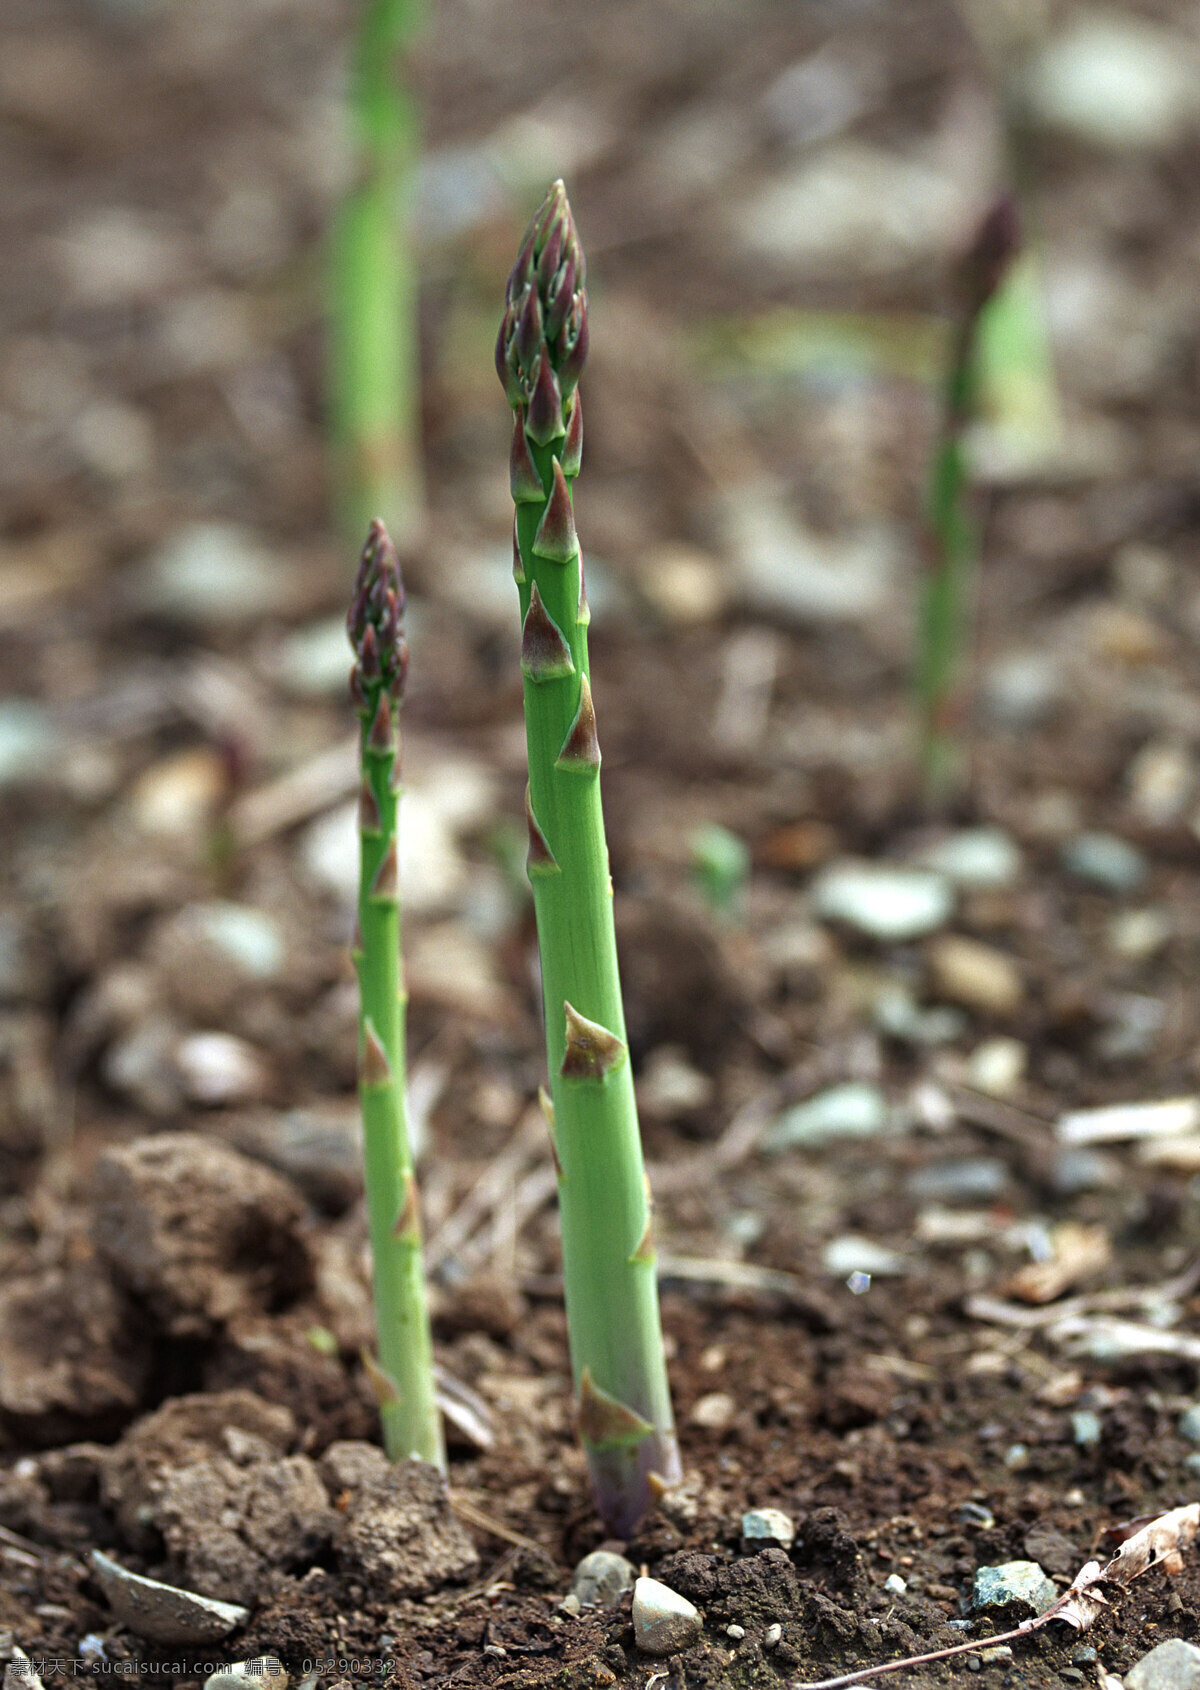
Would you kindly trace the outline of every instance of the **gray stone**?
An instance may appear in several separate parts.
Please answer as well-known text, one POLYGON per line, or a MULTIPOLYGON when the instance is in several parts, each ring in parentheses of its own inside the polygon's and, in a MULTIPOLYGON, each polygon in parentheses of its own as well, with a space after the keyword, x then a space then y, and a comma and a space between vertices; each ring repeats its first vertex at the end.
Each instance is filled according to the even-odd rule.
POLYGON ((571 1591, 581 1605, 609 1608, 615 1605, 625 1591, 632 1588, 637 1577, 636 1568, 624 1556, 601 1550, 590 1553, 579 1562, 572 1578, 571 1591))
POLYGON ((1073 1442, 1079 1447, 1087 1449, 1092 1448, 1099 1444, 1102 1433, 1102 1423, 1099 1416, 1093 1409, 1078 1409, 1071 1414, 1071 1421, 1073 1442))
POLYGON ((927 1202, 992 1201, 1006 1189, 1009 1179, 1008 1169, 1000 1159, 985 1157, 949 1160, 932 1164, 911 1174, 906 1181, 908 1191, 916 1199, 927 1202))
POLYGON ((801 1146, 820 1146, 831 1140, 872 1138, 885 1133, 889 1126, 889 1113, 886 1099, 878 1086, 867 1082, 850 1081, 828 1088, 784 1112, 769 1130, 764 1147, 770 1151, 801 1146))
POLYGON ((275 1656, 261 1656, 249 1660, 233 1663, 219 1668, 207 1679, 207 1684, 217 1690, 248 1690, 247 1681, 258 1690, 287 1690, 289 1679, 281 1661, 275 1656))
POLYGON ((901 1575, 892 1572, 884 1582, 884 1590, 894 1596, 901 1596, 907 1593, 907 1583, 901 1575))
POLYGON ((635 1582, 632 1609, 635 1643, 644 1653, 661 1656, 673 1654, 687 1647, 696 1640, 701 1630, 700 1616, 694 1605, 681 1595, 655 1579, 641 1577, 635 1582))
POLYGON ((779 1510, 768 1508, 750 1510, 744 1513, 741 1520, 741 1531, 743 1541, 756 1547, 778 1546, 786 1549, 791 1546, 795 1535, 795 1526, 791 1517, 779 1510))
POLYGON ((1024 1560, 1017 1560, 1006 1563, 978 1568, 975 1576, 971 1604, 977 1610, 995 1607, 1004 1607, 1013 1602, 1025 1603, 1034 1613, 1040 1613, 1056 1599, 1058 1593, 1055 1586, 1038 1563, 1024 1560))
POLYGON ((979 827, 958 831, 921 853, 921 864, 944 875, 957 885, 969 889, 995 889, 1011 885, 1019 876, 1022 864, 1021 851, 1009 834, 996 827, 979 827))
POLYGON ((58 744, 58 736, 49 716, 42 706, 21 699, 0 700, 0 789, 25 780, 45 777, 49 760, 58 744))
POLYGON ((1157 1646, 1139 1660, 1124 1676, 1125 1690, 1200 1690, 1200 1648, 1180 1638, 1173 1638, 1157 1646))
POLYGON ((1143 884, 1147 874, 1147 865, 1142 853, 1124 839, 1102 832, 1078 834, 1063 845, 1061 853, 1063 864, 1070 872, 1107 890, 1118 892, 1134 891, 1143 884))
POLYGON ((908 1272, 909 1264, 903 1255, 872 1240, 851 1235, 842 1235, 830 1241, 822 1251, 822 1264, 826 1272, 840 1278, 853 1274, 884 1277, 901 1276, 908 1272))
POLYGON ((214 1644, 245 1623, 250 1611, 238 1605, 210 1598, 129 1572, 98 1550, 92 1552, 90 1563, 116 1617, 139 1637, 168 1646, 214 1644))
POLYGON ((902 943, 935 932, 949 920, 954 910, 954 894, 948 878, 931 870, 845 860, 832 864, 815 878, 811 890, 814 910, 823 919, 841 922, 881 942, 902 943))
POLYGON ((801 523, 786 506, 777 488, 756 482, 726 497, 724 512, 725 533, 744 601, 752 608, 798 626, 861 620, 885 605, 904 552, 900 537, 892 528, 877 525, 833 535, 820 534, 801 523))
POLYGON ((1200 1444, 1200 1403, 1194 1403, 1184 1410, 1180 1417, 1177 1428, 1179 1436, 1194 1444, 1200 1444))
POLYGON ((1046 719, 1055 709, 1062 697, 1062 683, 1057 667, 1049 658, 1038 652, 1016 652, 996 661, 984 675, 983 698, 987 713, 998 726, 1014 729, 1026 729, 1046 719))
POLYGON ((288 603, 294 588, 288 567, 248 530, 232 524, 193 523, 177 531, 147 560, 137 584, 136 597, 139 608, 163 615, 189 626, 227 625, 254 620, 288 603))
POLYGON ((1129 13, 1082 8, 1069 28, 1046 44, 1033 60, 1026 75, 1026 95, 1034 112, 1045 124, 1066 131, 1089 144, 1118 151, 1153 151, 1173 146, 1196 127, 1200 114, 1200 67, 1191 38, 1129 13))

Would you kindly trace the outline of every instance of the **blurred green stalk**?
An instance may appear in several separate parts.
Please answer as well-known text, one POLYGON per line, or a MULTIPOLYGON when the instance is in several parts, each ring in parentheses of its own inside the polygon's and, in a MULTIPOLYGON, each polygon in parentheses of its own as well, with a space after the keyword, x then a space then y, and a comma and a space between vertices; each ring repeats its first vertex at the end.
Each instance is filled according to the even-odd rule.
POLYGON ((402 980, 398 864, 399 737, 396 724, 409 662, 403 631, 404 593, 395 550, 381 523, 372 523, 360 565, 347 626, 355 656, 350 689, 360 719, 360 886, 354 959, 360 987, 359 1088, 364 1132, 365 1183, 373 1270, 378 1362, 368 1364, 380 1406, 385 1448, 393 1461, 415 1457, 445 1469, 444 1447, 434 1379, 415 1173, 406 1120, 405 993, 402 980))
POLYGON ((418 105, 410 86, 410 51, 426 17, 427 0, 366 0, 354 53, 350 111, 355 162, 353 183, 335 219, 332 237, 330 355, 335 498, 345 531, 359 536, 372 518, 382 518, 403 550, 420 532, 424 497, 420 450, 420 390, 417 267, 413 228, 421 130, 418 105))
POLYGON ((1015 202, 1006 194, 995 202, 982 221, 956 273, 956 312, 946 377, 940 435, 934 451, 927 506, 928 552, 919 595, 915 686, 919 723, 919 754, 926 801, 934 808, 942 807, 958 793, 965 779, 967 763, 963 732, 966 649, 973 619, 971 609, 980 552, 979 526, 971 507, 971 479, 965 439, 979 404, 981 328, 1019 244, 1015 202))

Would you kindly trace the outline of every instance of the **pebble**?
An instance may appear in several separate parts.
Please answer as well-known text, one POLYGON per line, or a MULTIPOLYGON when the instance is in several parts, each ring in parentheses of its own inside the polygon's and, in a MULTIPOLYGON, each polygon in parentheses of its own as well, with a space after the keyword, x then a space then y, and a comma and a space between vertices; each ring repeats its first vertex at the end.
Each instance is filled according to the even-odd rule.
POLYGON ((737 1405, 733 1397, 726 1392, 712 1392, 701 1396, 694 1404, 688 1417, 691 1424, 708 1430, 721 1430, 733 1420, 737 1405))
POLYGON ((1053 1189, 1061 1196, 1072 1196, 1087 1191, 1110 1189, 1122 1184, 1126 1176, 1119 1161, 1114 1157, 1093 1150, 1064 1148, 1054 1156, 1050 1170, 1053 1189))
POLYGON ((1099 1416, 1094 1410, 1080 1409, 1073 1412, 1071 1416, 1072 1439, 1076 1446, 1086 1449, 1094 1448, 1099 1444, 1102 1434, 1102 1423, 1099 1416))
POLYGON ((792 1107, 776 1119, 765 1138, 764 1149, 777 1151, 800 1146, 818 1147, 832 1140, 873 1138, 889 1131, 890 1119, 887 1101, 879 1087, 869 1082, 849 1081, 831 1087, 792 1107))
POLYGON ((1149 960, 1168 943, 1172 935, 1172 924, 1169 913, 1153 905, 1145 908, 1121 910, 1115 913, 1109 923, 1106 936, 1108 947, 1115 955, 1136 962, 1149 960))
POLYGON ((1008 1186, 1009 1176, 1005 1163, 996 1158, 976 1157, 949 1160, 931 1164, 910 1174, 905 1182, 909 1193, 919 1201, 940 1203, 959 1201, 974 1202, 995 1200, 1008 1186))
POLYGON ((1013 1660, 1013 1651, 1010 1645, 997 1645, 993 1647, 981 1649, 979 1659, 986 1665, 1003 1663, 1013 1660))
POLYGON ((228 771, 219 753, 210 747, 192 747, 155 763, 137 779, 130 796, 130 809, 134 826, 143 833, 166 837, 184 837, 206 828, 216 807, 228 792, 228 771))
POLYGON ((958 1508, 958 1517, 961 1523, 977 1530, 991 1530, 995 1525, 995 1516, 988 1507, 973 1501, 966 1501, 958 1508))
POLYGON ((210 1598, 132 1573, 99 1551, 92 1551, 91 1565, 116 1617, 139 1637, 168 1646, 199 1645, 218 1642, 248 1620, 250 1610, 234 1604, 210 1598))
POLYGON ((1023 985, 1020 971, 1014 959, 1002 951, 974 939, 955 934, 939 936, 930 948, 929 959, 935 991, 955 1002, 991 1015, 1010 1016, 1018 1009, 1023 996, 1023 985))
POLYGON ((1154 826, 1166 826, 1180 820, 1195 794, 1196 770, 1186 747, 1172 741, 1155 741, 1145 745, 1134 758, 1128 770, 1131 803, 1134 810, 1144 821, 1154 826))
POLYGON ((347 688, 350 663, 350 651, 344 615, 320 620, 295 630, 282 639, 270 662, 270 668, 289 692, 299 697, 329 697, 339 700, 348 698, 347 688))
POLYGON ((830 1241, 821 1253, 824 1271, 840 1279, 856 1273, 868 1276, 897 1277, 909 1272, 909 1264, 903 1255, 872 1240, 851 1235, 844 1235, 830 1241))
POLYGON ((1185 1459, 1185 1466, 1189 1472, 1200 1477, 1200 1452, 1191 1452, 1185 1459))
POLYGON ((1200 1647, 1177 1637, 1161 1643, 1142 1657, 1124 1676, 1125 1690, 1200 1690, 1200 1647))
POLYGON ((262 1684, 272 1690, 288 1690, 288 1675, 279 1659, 273 1656, 263 1656, 218 1667, 205 1682, 216 1690, 247 1690, 247 1679, 251 1680, 255 1686, 262 1684))
POLYGON ((1200 1097, 1186 1096, 1156 1102, 1120 1104, 1069 1112, 1058 1118, 1055 1129, 1056 1138, 1063 1144, 1080 1145, 1185 1135, 1200 1129, 1200 1097))
POLYGON ((783 1628, 780 1623, 776 1622, 768 1626, 763 1635, 763 1649, 772 1650, 777 1647, 782 1638, 783 1628))
POLYGON ((1200 1403, 1193 1403, 1181 1414, 1177 1427, 1178 1435, 1190 1443, 1200 1444, 1200 1403))
POLYGON ((825 920, 838 921, 881 942, 901 943, 934 933, 950 919, 954 908, 954 893, 948 878, 929 869, 895 867, 849 860, 836 863, 819 873, 811 886, 814 911, 825 920))
POLYGON ((44 773, 58 746, 58 735, 46 710, 38 704, 16 699, 0 700, 0 788, 8 787, 44 773))
POLYGON ((907 1591, 907 1582, 899 1574, 891 1573, 884 1582, 884 1589, 890 1594, 896 1596, 903 1596, 907 1591))
POLYGON ((133 591, 139 609, 161 615, 188 626, 225 625, 252 622, 289 604, 294 598, 295 585, 290 568, 249 530, 235 524, 193 523, 175 532, 145 561, 133 591))
POLYGON ((580 1605, 607 1608, 615 1605, 625 1591, 633 1587, 636 1579, 636 1568, 624 1556, 599 1549, 585 1556, 576 1567, 571 1584, 571 1591, 580 1605))
POLYGON ((193 1102, 207 1106, 218 1106, 248 1101, 262 1096, 267 1087, 267 1071, 262 1058, 255 1048, 237 1036, 217 1031, 191 1033, 180 1040, 173 1057, 186 1095, 193 1102))
POLYGON ((176 930, 180 937, 209 945, 245 975, 264 980, 274 979, 282 968, 284 960, 284 940, 279 924, 263 911, 228 900, 212 900, 208 902, 188 905, 177 917, 176 930))
POLYGON ((961 1010, 948 1005, 921 1006, 906 985, 897 980, 887 980, 880 987, 874 998, 872 1013, 876 1027, 889 1038, 917 1046, 929 1046, 954 1042, 966 1032, 967 1019, 961 1010))
MULTIPOLYGON (((466 880, 466 866, 450 828, 438 805, 419 790, 409 786, 402 801, 399 845, 401 904, 407 915, 431 913, 452 903, 466 880)), ((346 909, 353 909, 358 895, 359 857, 357 799, 318 818, 301 835, 300 852, 304 869, 322 888, 333 894, 346 909)))
POLYGON ((44 1690, 42 1680, 34 1670, 28 1656, 18 1647, 13 1645, 11 1657, 5 1665, 3 1681, 3 1690, 44 1690))
POLYGON ((569 1591, 561 1600, 558 1605, 559 1611, 575 1619, 581 1613, 582 1607, 580 1599, 573 1591, 569 1591))
POLYGON ((1066 131, 1089 145, 1124 152, 1160 150, 1173 146, 1195 128, 1200 111, 1195 50, 1190 38, 1127 12, 1086 10, 1065 32, 1048 42, 1031 63, 1026 78, 1026 95, 1036 116, 1045 124, 1066 131))
POLYGON ((737 1641, 744 1639, 746 1634, 745 1628, 738 1624, 732 1623, 725 1628, 726 1635, 737 1641))
POLYGON ((1078 877, 1110 891, 1118 893, 1136 891, 1145 881, 1147 874, 1146 860, 1140 851, 1127 841, 1115 835, 1099 832, 1079 833, 1065 842, 1061 849, 1061 857, 1065 868, 1078 877))
POLYGON ((972 1605, 976 1610, 1004 1606, 1013 1601, 1022 1601, 1040 1613, 1056 1599, 1058 1592, 1038 1562, 1016 1560, 1007 1563, 981 1567, 976 1572, 973 1585, 972 1605))
POLYGON ((1062 680, 1056 664, 1048 657, 1036 652, 1016 652, 996 661, 986 672, 983 684, 983 699, 988 714, 997 725, 1013 729, 1027 729, 1043 721, 1051 715, 1062 699, 1062 680))
POLYGON ((705 1107, 712 1101, 715 1090, 713 1079, 692 1064, 685 1049, 677 1046, 659 1046, 648 1055, 636 1086, 638 1104, 646 1114, 662 1120, 671 1120, 705 1107))
POLYGON ((741 1534, 744 1542, 760 1547, 773 1545, 786 1549, 790 1548, 795 1536, 795 1525, 791 1517, 779 1510, 769 1508, 746 1511, 741 1518, 741 1534))
POLYGON ((922 865, 944 875, 956 885, 968 890, 986 890, 999 889, 1012 885, 1020 875, 1022 864, 1021 850, 1009 835, 997 827, 979 827, 956 832, 920 853, 922 865))
POLYGON ((750 608, 792 624, 807 625, 861 620, 887 603, 903 554, 903 544, 897 529, 879 524, 828 536, 805 526, 790 512, 775 486, 758 481, 726 495, 722 511, 724 532, 742 596, 750 608))
POLYGON ((661 1656, 675 1653, 689 1646, 701 1633, 700 1615, 691 1602, 658 1580, 640 1576, 635 1582, 632 1604, 632 1616, 636 1646, 645 1653, 661 1656))
POLYGON ((972 1087, 991 1096, 1002 1098, 1011 1097, 1023 1081, 1028 1061, 1028 1049, 1021 1041, 1005 1036, 999 1036, 982 1041, 971 1053, 967 1062, 967 1081, 972 1087))

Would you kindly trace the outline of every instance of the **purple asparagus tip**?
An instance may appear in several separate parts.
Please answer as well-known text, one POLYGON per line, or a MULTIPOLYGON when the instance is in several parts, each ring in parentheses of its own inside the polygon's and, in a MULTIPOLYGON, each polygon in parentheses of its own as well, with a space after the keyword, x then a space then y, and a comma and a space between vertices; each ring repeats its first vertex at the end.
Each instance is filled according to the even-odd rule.
POLYGON ((1016 198, 1009 190, 997 195, 976 226, 969 243, 958 260, 955 277, 957 293, 967 314, 973 317, 979 313, 998 289, 1021 246, 1020 220, 1016 198))
POLYGON ((497 371, 513 409, 530 406, 540 385, 539 402, 544 408, 547 390, 552 387, 556 398, 567 399, 578 381, 587 352, 587 323, 586 264, 562 180, 554 182, 527 230, 506 288, 506 309, 496 348, 497 371))
POLYGON ((348 635, 356 657, 351 674, 351 696, 360 713, 373 715, 380 695, 388 697, 398 705, 403 695, 409 657, 404 631, 405 594, 396 550, 382 522, 372 521, 360 561, 347 623, 348 635))

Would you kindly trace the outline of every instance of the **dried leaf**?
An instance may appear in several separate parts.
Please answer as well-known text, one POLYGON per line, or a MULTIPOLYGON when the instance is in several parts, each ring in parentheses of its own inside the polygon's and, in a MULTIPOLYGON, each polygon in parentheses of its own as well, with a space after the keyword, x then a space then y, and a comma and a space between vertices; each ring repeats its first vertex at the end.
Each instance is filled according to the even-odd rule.
POLYGON ((1054 1300, 1080 1281, 1091 1277, 1107 1266, 1111 1256, 1111 1243, 1103 1227, 1067 1222, 1054 1228, 1051 1234, 1052 1255, 1047 1260, 1028 1264, 1011 1277, 1003 1288, 1006 1293, 1030 1304, 1045 1304, 1054 1300))

